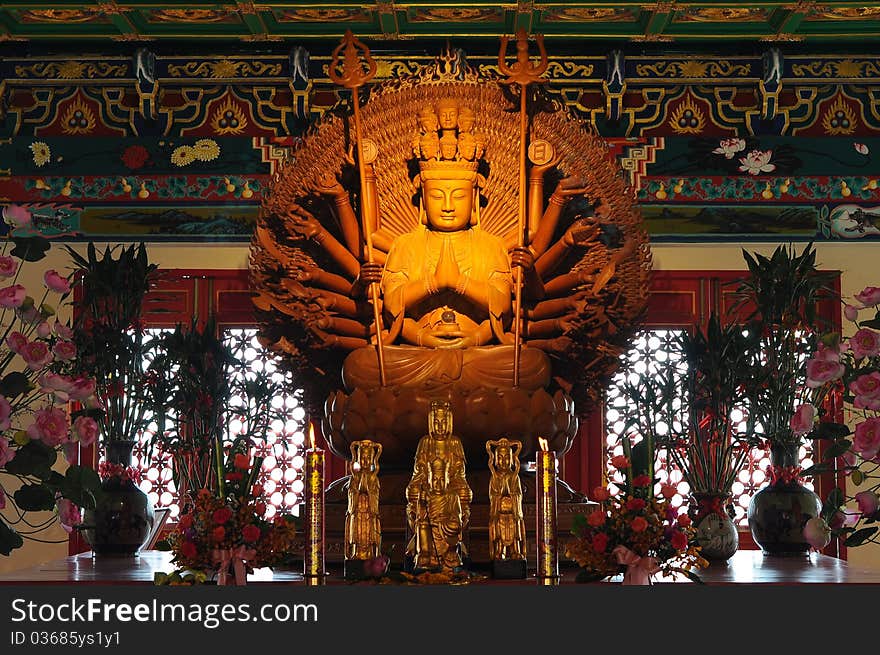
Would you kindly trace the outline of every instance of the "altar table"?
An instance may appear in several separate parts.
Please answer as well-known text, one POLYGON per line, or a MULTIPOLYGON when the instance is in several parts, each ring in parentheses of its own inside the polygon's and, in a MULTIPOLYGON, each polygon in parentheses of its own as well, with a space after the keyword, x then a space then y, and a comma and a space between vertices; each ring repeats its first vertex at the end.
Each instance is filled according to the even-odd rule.
MULTIPOLYGON (((765 556, 757 550, 739 550, 727 564, 714 565, 700 573, 706 584, 795 584, 799 583, 838 584, 880 584, 880 571, 864 569, 852 566, 842 560, 819 554, 795 558, 765 556)), ((45 563, 29 568, 0 575, 0 584, 152 584, 155 572, 171 572, 175 567, 170 563, 171 553, 159 551, 145 551, 135 558, 93 558, 89 552, 45 563)), ((248 576, 249 582, 265 583, 302 584, 302 575, 291 570, 274 570, 263 568, 248 576)), ((332 569, 328 583, 343 583, 341 573, 332 569)), ((572 581, 576 570, 563 570, 563 584, 572 581)), ((503 581, 499 584, 534 584, 534 580, 503 581)), ((656 581, 663 582, 663 578, 657 576, 656 581)))

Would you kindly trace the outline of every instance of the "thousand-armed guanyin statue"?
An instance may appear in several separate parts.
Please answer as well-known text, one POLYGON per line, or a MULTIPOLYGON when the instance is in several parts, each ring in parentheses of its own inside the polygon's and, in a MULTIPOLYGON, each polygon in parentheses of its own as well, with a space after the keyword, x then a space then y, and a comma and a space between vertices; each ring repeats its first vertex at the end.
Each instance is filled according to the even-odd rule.
POLYGON ((263 343, 280 355, 304 387, 312 408, 323 407, 323 429, 334 452, 345 458, 351 442, 368 438, 383 444, 383 469, 410 469, 433 400, 450 402, 467 461, 485 467, 486 441, 505 437, 522 442, 521 458, 533 456, 538 435, 550 439, 550 448, 563 455, 577 431, 577 416, 588 409, 616 368, 647 301, 651 257, 634 198, 600 137, 538 85, 547 60, 530 62, 525 37, 521 37, 516 61, 508 65, 503 45, 498 70, 474 71, 458 56, 448 55, 413 75, 359 90, 376 69, 367 49, 349 34, 334 54, 329 75, 353 91, 352 104, 327 113, 306 135, 275 179, 263 204, 251 251, 251 274, 263 343))

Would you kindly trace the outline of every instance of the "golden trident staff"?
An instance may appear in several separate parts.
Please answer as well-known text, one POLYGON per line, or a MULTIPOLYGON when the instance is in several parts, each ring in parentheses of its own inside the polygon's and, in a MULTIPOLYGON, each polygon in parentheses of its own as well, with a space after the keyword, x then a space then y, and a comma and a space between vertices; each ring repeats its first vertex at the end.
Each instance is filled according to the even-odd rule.
MULTIPOLYGON (((518 84, 520 89, 520 141, 519 164, 519 203, 517 245, 520 249, 525 246, 525 233, 527 198, 527 179, 526 175, 527 137, 528 118, 527 113, 527 90, 529 84, 547 82, 541 76, 548 68, 548 60, 543 41, 543 35, 537 33, 536 37, 541 61, 536 66, 531 63, 528 51, 528 39, 524 28, 517 31, 516 61, 509 66, 506 62, 506 54, 509 37, 502 35, 498 60, 499 71, 508 78, 501 82, 505 84, 518 84)), ((517 265, 515 275, 514 323, 514 370, 513 387, 519 386, 519 375, 522 335, 522 301, 523 269, 517 265)))
MULTIPOLYGON (((373 254, 371 230, 368 219, 364 191, 366 187, 364 164, 364 153, 361 124, 358 89, 375 76, 377 69, 377 64, 370 55, 370 50, 354 36, 351 30, 347 30, 340 44, 334 49, 328 75, 333 82, 351 90, 354 111, 355 133, 358 154, 357 158, 360 187, 360 209, 361 221, 366 243, 366 259, 368 264, 373 264, 373 254), (368 70, 363 70, 358 51, 362 51, 368 70), (340 51, 344 49, 341 75, 338 70, 340 51)), ((373 281, 370 285, 370 294, 373 307, 380 381, 381 386, 385 386, 386 382, 382 336, 381 312, 379 306, 379 287, 373 281)))

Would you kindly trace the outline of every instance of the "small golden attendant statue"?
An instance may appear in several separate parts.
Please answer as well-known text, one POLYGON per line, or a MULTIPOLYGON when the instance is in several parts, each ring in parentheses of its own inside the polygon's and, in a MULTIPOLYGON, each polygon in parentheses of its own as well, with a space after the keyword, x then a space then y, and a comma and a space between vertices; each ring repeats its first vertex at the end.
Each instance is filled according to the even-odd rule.
POLYGON ((496 577, 525 577, 526 568, 525 531, 522 506, 522 491, 519 476, 520 466, 518 457, 522 447, 521 442, 502 439, 487 442, 486 449, 489 455, 489 467, 491 475, 489 486, 489 532, 490 554, 494 567, 496 577), (506 567, 503 562, 510 562, 506 567))
POLYGON ((439 570, 451 572, 461 568, 463 557, 467 555, 463 539, 470 518, 470 504, 473 495, 466 479, 464 451, 460 440, 452 432, 452 416, 450 404, 444 401, 433 401, 429 417, 428 433, 419 442, 416 454, 413 475, 406 489, 408 525, 412 536, 407 546, 407 554, 412 560, 414 570, 439 570))
POLYGON ((379 512, 379 458, 382 452, 382 445, 369 440, 363 440, 352 443, 350 448, 352 456, 351 473, 348 491, 348 504, 345 520, 345 560, 356 560, 365 561, 379 556, 381 547, 381 528, 379 512))

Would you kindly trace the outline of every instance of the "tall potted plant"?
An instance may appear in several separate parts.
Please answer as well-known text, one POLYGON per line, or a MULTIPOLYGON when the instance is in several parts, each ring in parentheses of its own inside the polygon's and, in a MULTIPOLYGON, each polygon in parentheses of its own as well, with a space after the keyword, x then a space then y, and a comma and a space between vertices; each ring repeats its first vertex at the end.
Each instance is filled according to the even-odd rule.
POLYGON ((739 282, 732 311, 746 314, 745 319, 749 329, 759 336, 759 355, 763 373, 745 381, 749 390, 749 407, 757 418, 770 451, 769 483, 753 496, 748 509, 749 526, 756 542, 767 554, 804 555, 810 547, 802 531, 807 522, 820 514, 821 502, 817 495, 802 484, 799 450, 803 442, 802 433, 792 428, 792 411, 807 402, 813 392, 806 384, 806 362, 817 347, 817 308, 819 301, 831 295, 832 275, 816 269, 816 252, 810 243, 798 254, 792 246, 779 246, 770 257, 742 251, 750 273, 739 282))
POLYGON ((84 517, 84 533, 96 554, 135 554, 145 540, 153 521, 153 512, 148 499, 137 486, 137 471, 131 468, 132 448, 148 422, 142 392, 146 378, 145 362, 149 338, 141 319, 144 298, 156 279, 157 266, 149 262, 144 244, 106 248, 100 255, 90 242, 85 256, 68 247, 75 274, 82 290, 74 302, 74 339, 79 355, 74 367, 78 372, 92 374, 96 380, 98 394, 104 404, 104 411, 99 421, 101 444, 105 452, 105 461, 101 467, 103 500, 94 511, 84 517))
MULTIPOLYGON (((755 415, 746 411, 747 391, 742 381, 754 375, 757 347, 757 336, 736 325, 722 325, 717 316, 711 315, 706 331, 682 332, 674 341, 675 350, 681 353, 680 358, 662 367, 654 365, 640 373, 631 371, 622 389, 631 402, 624 412, 627 429, 646 435, 657 447, 665 450, 669 462, 679 469, 690 490, 689 513, 696 528, 695 541, 701 547, 701 555, 711 561, 725 561, 738 549, 738 532, 733 520, 731 501, 732 485, 748 457, 749 451, 759 441, 755 434, 755 415)), ((674 496, 675 488, 669 484, 665 493, 674 496)))

